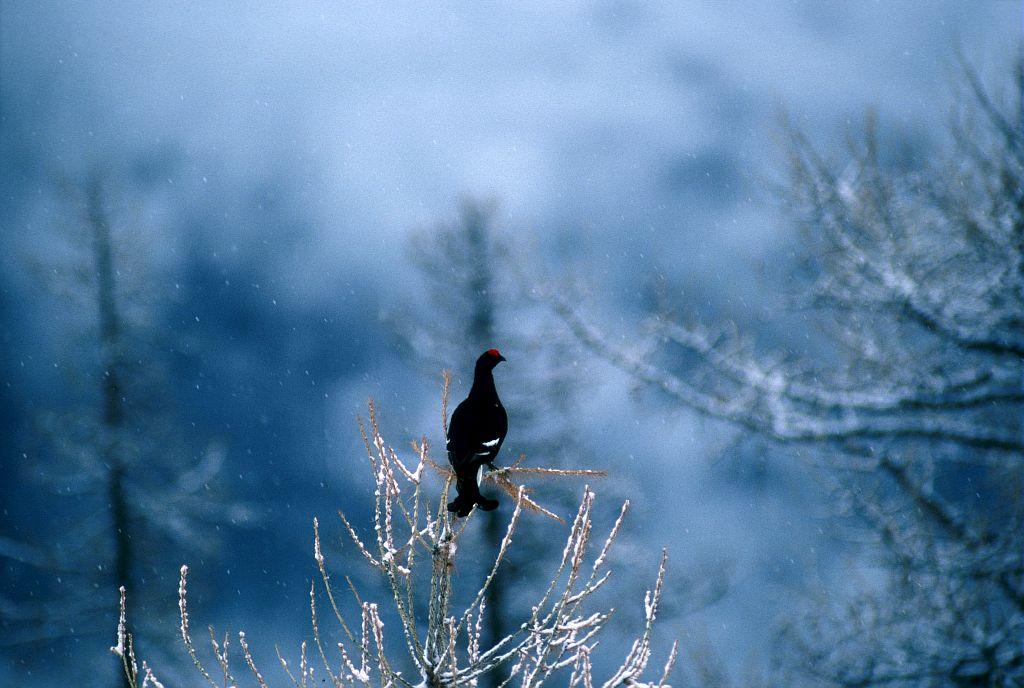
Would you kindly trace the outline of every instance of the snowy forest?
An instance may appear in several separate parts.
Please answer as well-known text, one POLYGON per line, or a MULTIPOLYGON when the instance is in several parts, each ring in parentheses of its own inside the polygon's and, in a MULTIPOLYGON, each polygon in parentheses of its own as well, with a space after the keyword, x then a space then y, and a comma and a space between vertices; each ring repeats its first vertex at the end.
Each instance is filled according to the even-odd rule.
POLYGON ((618 0, 500 4, 41 3, 0 0, 0 686, 105 688, 636 686, 897 688, 1024 685, 1024 5, 1019 2, 679 3, 618 0), (507 415, 507 434, 481 444, 499 453, 474 474, 483 497, 467 516, 445 506, 468 488, 446 442, 467 427, 453 411, 490 375, 507 415))

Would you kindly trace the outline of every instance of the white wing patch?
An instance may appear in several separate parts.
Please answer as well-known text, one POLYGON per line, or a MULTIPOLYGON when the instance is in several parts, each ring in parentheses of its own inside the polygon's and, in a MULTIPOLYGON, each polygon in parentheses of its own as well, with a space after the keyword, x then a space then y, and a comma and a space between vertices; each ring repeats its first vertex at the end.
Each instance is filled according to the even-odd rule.
POLYGON ((485 447, 492 447, 496 445, 500 442, 500 438, 495 438, 495 439, 481 443, 485 447))
POLYGON ((481 464, 478 468, 476 479, 477 487, 479 488, 481 484, 484 470, 484 466, 481 464))

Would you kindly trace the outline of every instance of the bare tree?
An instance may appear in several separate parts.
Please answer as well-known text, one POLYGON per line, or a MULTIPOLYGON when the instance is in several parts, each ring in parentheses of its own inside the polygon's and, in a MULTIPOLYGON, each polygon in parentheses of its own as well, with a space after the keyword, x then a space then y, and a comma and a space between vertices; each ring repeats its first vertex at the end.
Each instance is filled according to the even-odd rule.
POLYGON ((964 67, 959 108, 952 119, 946 152, 909 171, 885 161, 871 117, 862 141, 843 165, 830 164, 796 132, 790 160, 792 209, 806 231, 806 271, 813 277, 800 306, 823 334, 827 353, 766 354, 734 328, 686 322, 670 310, 651 315, 633 351, 614 345, 572 305, 553 296, 556 309, 579 339, 608 361, 697 412, 801 451, 822 467, 837 493, 841 516, 854 516, 870 537, 885 584, 856 591, 852 600, 840 590, 827 590, 827 601, 786 625, 779 662, 788 679, 843 686, 1020 685, 1024 678, 1024 309, 1024 136, 1014 114, 1021 104, 1003 105, 970 67, 964 67))
MULTIPOLYGON (((180 439, 180 429, 168 406, 161 359, 148 323, 155 302, 141 284, 128 283, 146 272, 126 228, 113 223, 104 175, 95 173, 82 185, 66 183, 63 190, 81 212, 70 233, 71 265, 60 265, 61 257, 47 255, 48 273, 70 278, 69 282, 54 284, 76 308, 63 317, 67 368, 77 372, 77 401, 68 408, 41 413, 38 424, 39 450, 25 462, 44 488, 67 500, 74 524, 51 535, 52 546, 31 546, 32 557, 8 555, 56 585, 44 602, 29 599, 7 600, 12 619, 3 643, 12 649, 89 636, 118 610, 96 591, 115 583, 143 591, 148 572, 158 570, 169 548, 212 554, 219 524, 247 522, 252 516, 244 505, 227 500, 216 482, 225 454, 216 442, 197 449, 180 439)), ((137 637, 158 644, 169 639, 166 630, 148 627, 132 629, 137 637)))
MULTIPOLYGON (((576 445, 569 417, 575 392, 570 376, 572 342, 537 320, 536 305, 524 298, 513 266, 512 250, 495 225, 495 204, 468 200, 462 203, 459 221, 422 232, 414 239, 412 255, 426 286, 425 298, 398 321, 399 331, 430 370, 458 364, 470 371, 477 355, 490 348, 499 346, 512 364, 521 393, 503 387, 502 395, 513 430, 506 445, 505 462, 514 462, 523 455, 550 466, 565 466, 576 445)), ((522 561, 534 566, 538 558, 557 554, 545 538, 526 534, 524 546, 498 571, 495 584, 487 587, 486 600, 488 608, 487 637, 492 640, 509 634, 508 621, 519 611, 513 601, 504 597, 510 581, 520 578, 522 561)), ((497 512, 484 513, 483 537, 488 547, 497 548, 503 536, 502 515, 497 512)), ((496 687, 501 681, 497 673, 487 679, 496 687)))
MULTIPOLYGON (((457 523, 445 509, 451 480, 446 481, 436 502, 427 495, 426 480, 431 462, 425 441, 417 446, 416 467, 411 469, 384 440, 372 421, 366 443, 375 497, 373 539, 366 544, 343 514, 343 524, 361 557, 383 580, 391 598, 386 604, 366 600, 352 587, 357 613, 348 616, 325 563, 317 519, 313 523, 313 555, 320 577, 310 585, 311 638, 300 645, 297 662, 290 663, 277 651, 283 676, 297 688, 306 688, 326 682, 335 687, 379 685, 436 688, 474 685, 502 669, 502 685, 539 686, 549 683, 574 687, 593 687, 598 637, 610 613, 587 608, 592 597, 608 581, 608 554, 621 529, 628 503, 624 504, 610 532, 592 560, 587 555, 593 527, 594 492, 585 487, 560 558, 548 576, 537 583, 541 592, 527 615, 510 626, 509 635, 487 641, 484 630, 488 613, 487 594, 515 541, 528 526, 521 522, 525 495, 521 488, 491 565, 476 591, 457 591, 452 577, 461 538, 477 512, 457 523), (382 618, 385 606, 393 607, 400 629, 387 636, 382 618), (330 635, 322 622, 321 609, 326 601, 337 624, 337 633, 330 635), (469 600, 463 610, 455 611, 459 597, 469 600), (428 600, 425 616, 417 612, 424 597, 428 600)), ((653 628, 662 594, 666 558, 663 552, 654 587, 644 597, 644 622, 622 660, 601 685, 605 688, 665 686, 676 657, 675 643, 656 682, 644 678, 652 655, 653 628)), ((229 657, 230 635, 218 636, 210 628, 210 645, 217 670, 207 670, 192 639, 187 590, 188 566, 182 566, 179 589, 180 635, 197 671, 211 687, 238 685, 229 657)), ((160 687, 151 665, 137 659, 127 622, 125 590, 122 586, 120 620, 114 652, 120 659, 131 688, 160 687)), ((268 674, 258 667, 245 632, 237 633, 241 660, 259 688, 269 687, 268 674)))

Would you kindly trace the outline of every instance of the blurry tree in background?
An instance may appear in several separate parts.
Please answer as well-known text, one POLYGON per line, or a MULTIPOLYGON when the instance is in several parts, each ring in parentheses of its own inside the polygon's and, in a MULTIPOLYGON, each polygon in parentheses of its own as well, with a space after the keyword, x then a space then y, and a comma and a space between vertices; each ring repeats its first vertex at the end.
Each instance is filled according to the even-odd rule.
MULTIPOLYGON (((9 650, 105 635, 104 628, 117 614, 117 600, 109 591, 123 584, 138 592, 145 605, 148 578, 174 566, 183 552, 213 554, 220 525, 248 521, 249 510, 224 498, 215 486, 225 453, 215 442, 196 450, 184 441, 180 420, 167 410, 174 405, 165 386, 162 359, 169 349, 154 344, 148 323, 156 305, 141 248, 133 245, 132 231, 113 220, 104 175, 94 173, 85 184, 64 183, 64 192, 77 211, 67 237, 73 265, 60 264, 64 250, 45 256, 44 277, 70 306, 60 322, 66 341, 63 362, 75 391, 73 407, 44 412, 39 419, 41 443, 35 456, 26 456, 26 465, 44 489, 61 498, 51 510, 67 518, 50 518, 54 531, 48 545, 33 544, 3 551, 10 564, 28 569, 21 574, 36 579, 44 592, 24 599, 5 600, 4 643, 9 650)), ((154 650, 174 635, 172 626, 133 628, 134 635, 154 650)))
MULTIPOLYGON (((525 453, 528 464, 563 468, 572 464, 566 459, 576 445, 569 412, 575 400, 572 373, 574 342, 565 340, 549 320, 524 317, 528 309, 543 310, 524 296, 511 265, 510 250, 494 226, 495 205, 469 200, 463 202, 458 222, 437 227, 416 236, 412 254, 426 284, 427 302, 412 309, 398 321, 399 331, 434 375, 443 368, 454 367, 461 373, 468 373, 481 352, 493 347, 500 348, 516 378, 516 385, 499 383, 499 392, 509 414, 511 430, 499 463, 508 465, 525 453)), ((504 594, 521 575, 523 565, 534 566, 539 558, 554 551, 535 528, 497 575, 496 583, 487 588, 488 634, 492 640, 509 634, 508 620, 519 610, 504 594)), ((505 534, 501 510, 482 513, 484 537, 490 548, 496 548, 505 534)), ((496 684, 501 680, 495 672, 486 678, 496 684)), ((551 503, 550 492, 543 498, 551 503)))
POLYGON ((707 327, 686 322, 667 309, 650 317, 640 356, 613 345, 568 302, 556 301, 555 307, 582 341, 613 364, 705 416, 722 419, 799 452, 819 468, 836 492, 837 518, 862 528, 876 564, 849 575, 851 589, 822 591, 825 600, 785 623, 775 667, 785 682, 846 686, 1021 685, 1024 681, 1024 205, 1024 135, 1017 120, 1020 103, 1002 103, 969 66, 964 68, 959 109, 951 125, 945 153, 908 170, 886 163, 871 122, 848 164, 831 166, 797 133, 791 156, 793 210, 805 228, 810 289, 801 306, 826 343, 799 354, 766 355, 731 327, 707 327))

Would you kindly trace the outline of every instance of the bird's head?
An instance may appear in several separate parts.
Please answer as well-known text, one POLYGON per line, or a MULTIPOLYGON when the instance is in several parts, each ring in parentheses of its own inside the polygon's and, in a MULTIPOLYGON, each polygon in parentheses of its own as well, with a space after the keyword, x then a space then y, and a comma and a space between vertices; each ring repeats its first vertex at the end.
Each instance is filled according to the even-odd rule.
POLYGON ((493 348, 484 352, 478 359, 476 364, 477 368, 483 368, 487 370, 492 370, 501 362, 506 361, 506 360, 497 349, 493 348))

